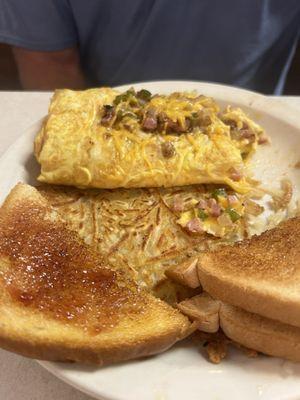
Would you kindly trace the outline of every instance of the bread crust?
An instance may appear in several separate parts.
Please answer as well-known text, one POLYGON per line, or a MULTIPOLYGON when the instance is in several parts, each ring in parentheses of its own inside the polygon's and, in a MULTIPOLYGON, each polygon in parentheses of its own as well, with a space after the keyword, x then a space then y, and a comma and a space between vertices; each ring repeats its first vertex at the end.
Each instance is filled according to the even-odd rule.
POLYGON ((198 275, 202 286, 212 297, 254 313, 295 326, 300 327, 300 293, 299 289, 300 281, 300 217, 285 221, 275 228, 249 240, 233 246, 225 246, 214 252, 205 254, 199 258, 198 267, 198 275))
POLYGON ((220 325, 226 336, 240 344, 257 351, 273 356, 280 357, 294 361, 300 362, 300 328, 291 326, 251 313, 230 305, 222 303, 220 310, 220 325))
MULTIPOLYGON (((64 254, 60 250, 53 260, 58 263, 60 270, 64 270, 64 262, 71 265, 71 271, 67 270, 71 275, 73 268, 85 268, 84 280, 80 280, 75 289, 90 290, 87 282, 88 270, 95 271, 92 286, 102 279, 101 265, 97 266, 97 255, 73 232, 61 221, 57 213, 53 211, 46 200, 34 188, 24 184, 18 184, 11 192, 0 210, 0 241, 1 245, 0 270, 0 347, 29 357, 52 361, 65 361, 104 365, 159 353, 171 347, 174 343, 190 334, 195 328, 184 315, 150 294, 136 289, 128 292, 125 288, 135 288, 135 284, 122 275, 118 275, 110 283, 109 292, 98 292, 91 288, 92 297, 82 297, 78 300, 87 300, 90 308, 83 310, 88 316, 82 325, 66 319, 51 309, 47 311, 47 304, 33 305, 32 298, 26 303, 26 298, 14 297, 5 283, 5 275, 14 265, 13 274, 8 276, 13 279, 24 275, 16 275, 22 264, 13 264, 16 257, 32 260, 39 257, 37 274, 47 274, 46 288, 40 279, 35 284, 42 285, 41 290, 48 290, 50 284, 57 282, 59 275, 55 275, 55 281, 49 281, 53 264, 47 265, 49 253, 56 250, 51 247, 52 236, 48 237, 47 224, 51 225, 51 235, 58 231, 63 233, 62 238, 70 243, 69 249, 73 249, 77 256, 82 251, 84 255, 84 265, 77 265, 75 256, 72 252, 64 254), (93 318, 99 306, 98 297, 104 293, 107 302, 111 302, 110 291, 120 289, 120 295, 117 299, 116 308, 107 309, 112 313, 116 312, 117 316, 115 320, 108 319, 103 325, 94 326, 93 318), (30 227, 41 223, 26 210, 44 211, 38 215, 47 222, 41 225, 40 230, 31 234, 30 227), (47 252, 35 253, 41 242, 41 235, 45 232, 47 252), (6 254, 7 246, 15 246, 15 239, 19 247, 15 250, 11 259, 6 254), (10 223, 9 237, 6 227, 10 223), (20 226, 21 219, 25 217, 25 222, 20 226), (90 253, 92 264, 88 265, 90 253), (61 264, 59 257, 65 257, 61 264), (30 246, 26 240, 30 239, 30 246)), ((52 295, 47 294, 47 300, 52 301, 58 293, 60 297, 59 308, 70 303, 77 293, 64 292, 64 287, 58 286, 60 290, 52 295)), ((35 292, 26 283, 22 284, 17 280, 22 295, 28 293, 35 297, 35 292)), ((32 276, 25 275, 26 279, 34 278, 35 271, 32 276)), ((31 270, 34 266, 28 264, 31 270)))
POLYGON ((56 342, 54 338, 50 338, 43 340, 31 337, 21 335, 22 328, 20 325, 20 334, 13 335, 11 332, 5 333, 0 331, 0 347, 6 350, 14 352, 24 356, 36 359, 52 361, 73 362, 78 362, 88 364, 96 364, 100 366, 153 355, 164 351, 171 347, 173 344, 187 336, 192 330, 186 330, 184 324, 181 331, 176 327, 151 337, 136 337, 134 341, 121 342, 102 344, 97 340, 94 344, 91 338, 84 343, 77 343, 72 341, 56 342))

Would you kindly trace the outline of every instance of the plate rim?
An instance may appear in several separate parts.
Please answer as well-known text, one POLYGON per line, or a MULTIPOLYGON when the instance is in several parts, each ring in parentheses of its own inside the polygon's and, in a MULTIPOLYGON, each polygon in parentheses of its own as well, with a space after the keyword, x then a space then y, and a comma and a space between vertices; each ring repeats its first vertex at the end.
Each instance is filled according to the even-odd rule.
MULTIPOLYGON (((235 97, 237 102, 249 107, 254 103, 268 106, 273 109, 271 115, 278 109, 280 113, 279 118, 295 126, 297 123, 300 130, 300 115, 295 115, 295 109, 291 106, 285 103, 281 103, 278 99, 267 96, 263 94, 245 89, 239 88, 233 86, 201 81, 185 80, 157 80, 159 81, 136 82, 114 87, 121 90, 134 86, 139 86, 150 87, 158 86, 157 92, 165 90, 158 87, 162 87, 174 86, 174 90, 182 90, 175 87, 187 85, 187 91, 194 90, 189 87, 193 86, 206 95, 205 90, 212 91, 221 91, 225 93, 225 97, 228 95, 235 97)), ((114 397, 109 397, 100 392, 96 392, 86 386, 75 378, 71 377, 58 367, 57 363, 46 361, 36 360, 42 367, 61 380, 84 393, 95 398, 109 400, 119 400, 114 397)), ((2 155, 0 159, 2 163, 8 157, 10 157, 18 143, 22 141, 23 137, 30 131, 37 130, 43 119, 41 118, 27 128, 6 150, 2 155)), ((114 367, 118 367, 117 363, 114 367)))

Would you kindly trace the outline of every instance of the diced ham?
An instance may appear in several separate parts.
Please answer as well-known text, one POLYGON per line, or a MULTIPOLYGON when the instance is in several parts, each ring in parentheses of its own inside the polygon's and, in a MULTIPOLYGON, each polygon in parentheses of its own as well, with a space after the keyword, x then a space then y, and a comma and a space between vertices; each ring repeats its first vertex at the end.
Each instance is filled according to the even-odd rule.
POLYGON ((172 206, 173 211, 178 212, 182 212, 184 209, 184 204, 182 198, 178 197, 180 196, 175 196, 174 199, 173 208, 172 206))
POLYGON ((114 107, 109 105, 105 105, 104 108, 104 113, 101 120, 101 124, 104 126, 110 126, 115 116, 115 109, 114 107))
POLYGON ((186 226, 186 228, 189 232, 194 233, 202 233, 203 231, 203 227, 200 219, 198 218, 194 218, 188 222, 186 226))
POLYGON ((153 116, 146 116, 143 122, 142 123, 142 128, 148 131, 154 131, 157 127, 157 118, 156 118, 153 116))
POLYGON ((165 142, 161 144, 162 155, 166 158, 170 158, 175 154, 175 150, 174 145, 170 142, 165 142))
POLYGON ((215 217, 219 217, 221 214, 221 208, 217 202, 214 198, 212 198, 208 200, 208 205, 211 216, 215 217))
POLYGON ((240 132, 240 138, 245 139, 250 139, 255 140, 255 133, 250 129, 241 129, 240 132))
POLYGON ((197 205, 197 208, 205 210, 207 207, 207 201, 204 199, 200 199, 197 205))

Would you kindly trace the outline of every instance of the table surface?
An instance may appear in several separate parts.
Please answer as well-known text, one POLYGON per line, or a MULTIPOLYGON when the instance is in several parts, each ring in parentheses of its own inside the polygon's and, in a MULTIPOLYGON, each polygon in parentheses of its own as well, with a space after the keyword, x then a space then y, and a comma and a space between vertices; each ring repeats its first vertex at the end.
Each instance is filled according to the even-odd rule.
MULTIPOLYGON (((0 351, 0 362, 1 366, 0 379, 0 399, 11 400, 61 400, 91 400, 91 397, 81 393, 58 379, 45 370, 35 361, 1 350, 0 351)), ((45 92, 0 92, 0 130, 1 134, 0 147, 0 156, 4 153, 9 146, 29 127, 46 114, 51 93, 45 92)), ((278 100, 284 102, 300 111, 300 97, 286 97, 279 97, 278 100)))

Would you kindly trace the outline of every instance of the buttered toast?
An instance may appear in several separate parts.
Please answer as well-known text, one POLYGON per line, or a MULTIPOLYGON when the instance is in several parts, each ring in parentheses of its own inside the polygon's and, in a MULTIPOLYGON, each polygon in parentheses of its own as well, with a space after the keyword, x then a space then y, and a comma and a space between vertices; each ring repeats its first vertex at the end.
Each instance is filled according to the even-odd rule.
MULTIPOLYGON (((237 344, 242 345, 250 349, 264 353, 268 355, 280 357, 295 361, 300 361, 300 328, 286 324, 248 312, 238 307, 233 306, 214 299, 205 292, 199 294, 178 304, 178 308, 186 315, 196 322, 199 330, 211 334, 216 334, 207 337, 207 342, 214 342, 220 333, 220 328, 229 340, 237 344)), ((211 361, 216 362, 220 362, 225 355, 211 358, 211 354, 208 351, 211 361)), ((226 343, 228 340, 221 335, 220 340, 226 343)), ((216 347, 215 352, 220 354, 220 350, 216 347)))
POLYGON ((140 289, 122 271, 114 271, 106 266, 105 261, 78 237, 76 233, 69 229, 47 202, 34 188, 24 184, 18 184, 11 192, 0 210, 0 333, 0 347, 31 357, 48 360, 72 361, 102 364, 106 364, 161 352, 190 333, 192 329, 190 321, 178 311, 140 289))
POLYGON ((228 338, 246 347, 272 356, 281 357, 290 360, 300 362, 300 328, 286 324, 248 312, 243 309, 222 303, 220 309, 220 326, 228 338))
POLYGON ((295 326, 300 327, 300 216, 283 222, 275 228, 233 246, 225 246, 214 252, 207 253, 199 257, 197 268, 199 280, 203 288, 213 297, 250 312, 295 326))

